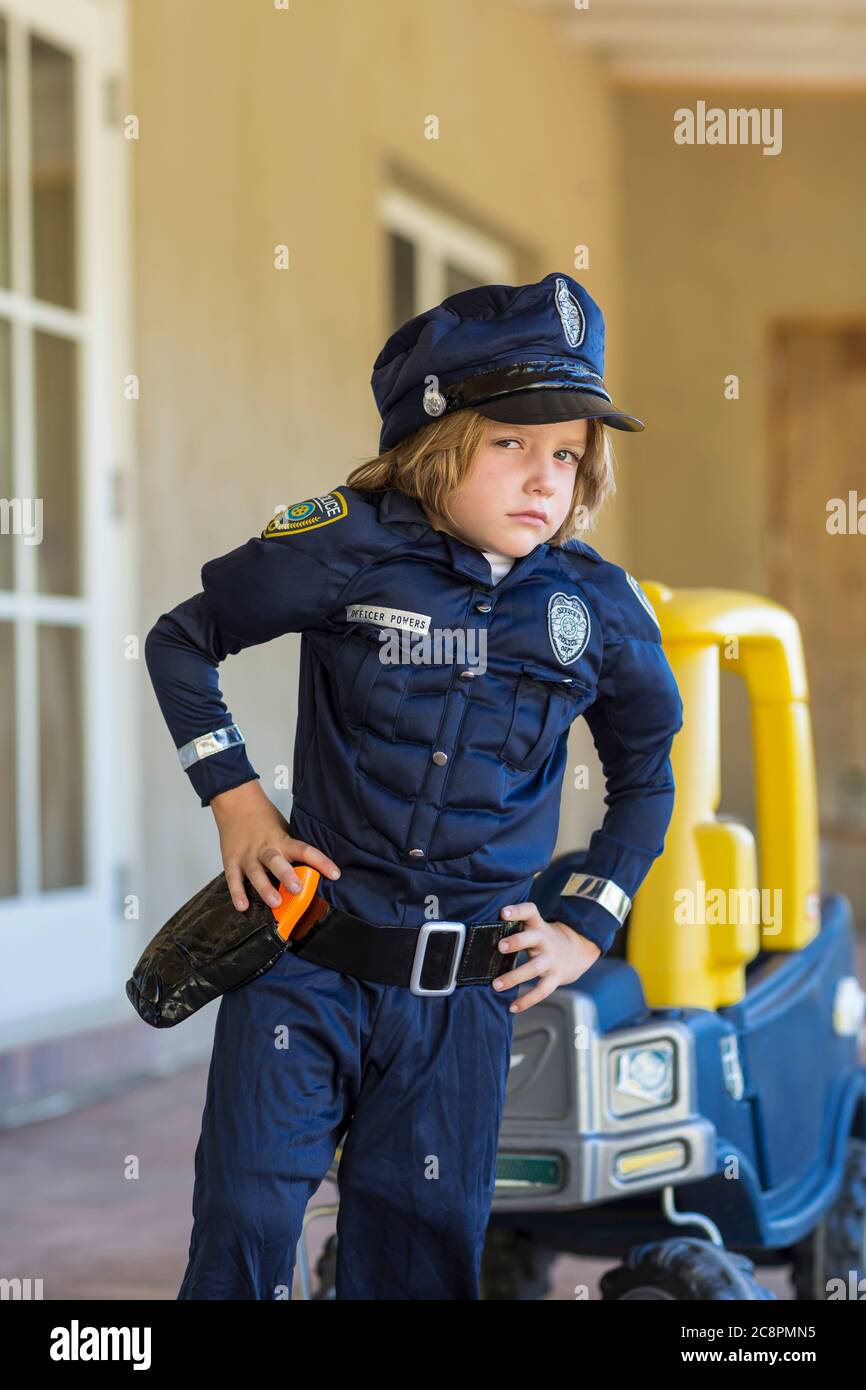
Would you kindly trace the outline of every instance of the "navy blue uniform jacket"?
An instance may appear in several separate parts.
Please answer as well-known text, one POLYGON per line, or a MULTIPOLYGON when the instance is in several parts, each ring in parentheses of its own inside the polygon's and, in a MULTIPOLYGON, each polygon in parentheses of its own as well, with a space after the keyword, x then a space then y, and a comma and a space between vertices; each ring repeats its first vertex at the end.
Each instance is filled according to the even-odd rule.
MULTIPOLYGON (((426 919, 493 922, 504 904, 528 900, 534 874, 548 866, 556 846, 569 726, 581 714, 590 728, 607 779, 606 814, 579 860, 584 873, 612 882, 631 899, 663 846, 675 796, 669 747, 682 722, 682 704, 651 606, 631 575, 576 538, 556 547, 541 542, 495 586, 484 553, 431 526, 418 501, 396 490, 365 491, 343 486, 288 509, 244 544, 202 566, 203 590, 160 617, 147 635, 145 657, 160 707, 177 748, 234 722, 220 692, 217 667, 227 656, 290 632, 302 633, 298 716, 293 765, 291 834, 328 854, 342 870, 339 880, 320 879, 321 896, 346 910, 385 926, 421 926, 426 919), (427 633, 429 661, 382 661, 380 633, 415 648, 427 633), (463 634, 466 646, 441 647, 437 658, 436 630, 463 634)), ((213 796, 258 777, 243 742, 194 760, 186 773, 205 807, 213 796)), ((608 951, 621 922, 602 903, 563 894, 548 919, 564 921, 608 951)))

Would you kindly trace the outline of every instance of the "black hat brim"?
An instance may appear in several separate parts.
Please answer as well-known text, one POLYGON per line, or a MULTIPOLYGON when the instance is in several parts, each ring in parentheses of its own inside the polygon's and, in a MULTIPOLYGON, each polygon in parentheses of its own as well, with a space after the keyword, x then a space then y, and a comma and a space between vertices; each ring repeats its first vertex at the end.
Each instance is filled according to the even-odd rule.
POLYGON ((633 432, 642 431, 645 427, 643 422, 618 410, 614 404, 596 392, 544 387, 536 387, 503 395, 493 400, 473 406, 477 411, 486 417, 503 423, 520 424, 548 423, 586 418, 601 418, 607 426, 633 432))

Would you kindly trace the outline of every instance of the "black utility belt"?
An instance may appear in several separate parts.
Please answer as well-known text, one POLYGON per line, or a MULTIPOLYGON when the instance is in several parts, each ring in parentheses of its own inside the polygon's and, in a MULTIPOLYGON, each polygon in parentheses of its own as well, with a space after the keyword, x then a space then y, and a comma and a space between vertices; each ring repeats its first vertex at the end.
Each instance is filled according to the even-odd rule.
POLYGON ((419 928, 384 926, 369 922, 330 905, 317 894, 289 938, 288 948, 305 959, 370 982, 404 986, 417 995, 449 995, 458 985, 488 983, 514 967, 515 953, 498 951, 498 941, 521 930, 525 924, 520 920, 475 924, 446 921, 429 921, 419 928))
MULTIPOLYGON (((172 1028, 213 999, 248 984, 274 966, 288 948, 311 961, 369 982, 405 986, 418 995, 448 995, 459 985, 490 982, 511 968, 517 954, 498 952, 498 941, 522 928, 523 921, 474 924, 434 921, 417 928, 378 926, 332 906, 319 893, 294 902, 298 920, 282 920, 243 877, 249 905, 243 913, 235 907, 224 871, 220 873, 176 911, 145 947, 126 986, 127 995, 140 1017, 154 1028, 172 1028)), ((275 887, 280 881, 266 869, 275 887)))

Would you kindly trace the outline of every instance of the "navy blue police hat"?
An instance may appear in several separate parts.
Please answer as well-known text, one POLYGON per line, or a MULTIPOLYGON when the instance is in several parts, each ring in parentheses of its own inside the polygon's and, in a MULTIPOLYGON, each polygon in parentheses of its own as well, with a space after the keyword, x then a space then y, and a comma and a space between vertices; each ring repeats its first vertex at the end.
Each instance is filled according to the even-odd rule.
POLYGON ((439 305, 408 320, 390 336, 374 363, 371 384, 382 421, 379 449, 384 452, 406 436, 441 416, 472 407, 489 418, 508 423, 539 423, 598 417, 607 425, 630 432, 645 429, 642 421, 617 409, 603 381, 605 330, 603 312, 582 285, 566 274, 551 272, 539 282, 522 286, 488 285, 461 291, 444 299, 439 305))

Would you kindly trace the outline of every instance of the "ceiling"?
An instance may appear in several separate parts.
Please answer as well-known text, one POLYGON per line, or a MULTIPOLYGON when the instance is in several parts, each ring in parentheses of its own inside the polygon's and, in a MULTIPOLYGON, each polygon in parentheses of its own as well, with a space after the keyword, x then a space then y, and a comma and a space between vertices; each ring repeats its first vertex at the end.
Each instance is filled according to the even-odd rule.
POLYGON ((708 0, 520 0, 526 6, 557 13, 564 42, 596 49, 612 81, 623 83, 711 80, 727 83, 776 82, 786 85, 866 86, 866 0, 708 0))

